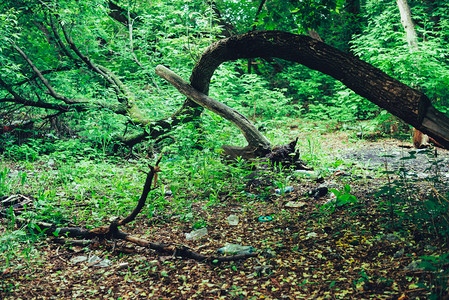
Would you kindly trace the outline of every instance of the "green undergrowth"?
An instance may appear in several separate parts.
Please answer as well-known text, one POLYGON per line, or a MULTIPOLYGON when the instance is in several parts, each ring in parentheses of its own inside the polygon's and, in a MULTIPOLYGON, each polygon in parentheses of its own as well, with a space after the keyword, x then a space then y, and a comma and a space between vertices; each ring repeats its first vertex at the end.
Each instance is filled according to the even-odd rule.
MULTIPOLYGON (((332 148, 321 135, 330 131, 324 125, 315 123, 305 123, 291 131, 291 135, 282 134, 287 131, 285 124, 272 122, 266 136, 275 144, 286 144, 295 135, 301 135, 298 146, 302 159, 314 168, 314 178, 308 178, 283 168, 266 172, 270 180, 269 184, 251 192, 247 191, 247 176, 251 174, 253 166, 242 160, 231 163, 223 161, 220 155, 220 145, 215 141, 233 137, 235 133, 233 129, 209 133, 212 139, 204 139, 193 133, 194 129, 183 127, 192 135, 179 135, 166 139, 164 144, 150 144, 124 156, 112 156, 103 148, 82 140, 60 140, 49 142, 34 140, 3 153, 0 169, 0 196, 2 200, 14 194, 22 194, 33 201, 24 207, 20 218, 30 220, 27 224, 21 223, 11 207, 6 211, 0 238, 0 260, 4 268, 17 267, 39 256, 37 244, 45 234, 40 230, 37 221, 50 222, 58 226, 81 226, 92 228, 108 223, 116 217, 124 217, 134 208, 139 198, 148 168, 162 154, 161 167, 157 187, 150 192, 147 204, 139 216, 140 220, 149 221, 161 216, 177 216, 193 230, 210 225, 197 215, 195 205, 200 202, 204 209, 226 207, 229 201, 236 202, 249 210, 254 203, 278 201, 273 190, 306 183, 318 186, 315 180, 320 177, 335 181, 339 187, 329 189, 335 199, 317 207, 316 218, 322 222, 327 222, 343 211, 354 216, 367 214, 368 201, 373 201, 376 212, 382 216, 381 226, 385 232, 392 232, 404 237, 413 236, 413 240, 419 243, 436 243, 441 247, 449 244, 449 195, 441 192, 443 183, 438 167, 441 162, 429 152, 427 158, 433 162, 429 171, 432 175, 423 183, 409 174, 404 169, 390 170, 386 167, 369 168, 328 155, 332 148), (338 169, 352 175, 348 177, 334 175, 338 169), (34 150, 33 155, 24 155, 30 147, 34 150), (203 146, 195 150, 194 140, 203 146), (373 180, 379 184, 374 189, 373 180)), ((425 288, 435 295, 441 295, 447 287, 447 271, 443 268, 449 261, 447 254, 441 252, 416 258, 422 269, 435 273, 430 281, 417 282, 420 288, 425 288)), ((360 140, 349 136, 348 146, 359 148, 360 140)), ((289 211, 281 210, 276 217, 291 218, 289 211)), ((413 157, 417 153, 412 151, 403 160, 413 157)), ((219 122, 210 117, 208 122, 219 122)))

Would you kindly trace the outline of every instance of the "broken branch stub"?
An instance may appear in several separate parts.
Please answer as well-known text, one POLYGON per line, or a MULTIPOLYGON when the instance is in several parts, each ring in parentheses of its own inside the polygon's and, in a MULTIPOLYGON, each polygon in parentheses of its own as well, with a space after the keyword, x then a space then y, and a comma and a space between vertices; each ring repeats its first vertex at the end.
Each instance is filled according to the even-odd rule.
POLYGON ((234 109, 202 93, 194 88, 179 76, 167 68, 159 64, 156 68, 156 74, 163 78, 173 85, 180 92, 196 103, 228 120, 237 126, 243 134, 248 143, 247 147, 240 147, 227 145, 223 145, 224 154, 234 158, 238 157, 249 158, 262 157, 271 152, 271 145, 269 142, 246 117, 234 109))

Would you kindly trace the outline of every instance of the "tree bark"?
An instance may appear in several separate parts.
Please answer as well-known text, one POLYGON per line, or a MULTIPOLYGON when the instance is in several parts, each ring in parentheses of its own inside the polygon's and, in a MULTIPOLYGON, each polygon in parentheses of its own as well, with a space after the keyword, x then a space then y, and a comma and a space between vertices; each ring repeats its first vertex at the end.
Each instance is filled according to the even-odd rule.
MULTIPOLYGON (((421 92, 406 85, 391 77, 377 68, 361 60, 353 55, 339 51, 333 47, 307 36, 299 35, 278 31, 257 31, 231 37, 218 41, 206 49, 202 56, 193 69, 190 79, 192 87, 207 95, 211 77, 218 66, 224 62, 239 59, 275 57, 300 63, 310 68, 329 75, 340 81, 356 93, 388 111, 424 133, 428 134, 445 147, 449 147, 449 133, 446 129, 449 125, 449 119, 444 114, 440 113, 432 106, 428 97, 421 92)), ((195 109, 198 105, 187 99, 182 108, 195 109)))
MULTIPOLYGON (((411 10, 408 4, 407 0, 397 0, 398 7, 400 12, 401 20, 404 30, 406 34, 406 38, 409 48, 410 53, 414 53, 418 51, 418 44, 417 33, 415 27, 415 25, 412 20, 411 14, 411 10)), ((421 148, 429 146, 429 136, 423 133, 415 128, 413 132, 413 143, 416 148, 421 148)))
POLYGON ((211 98, 195 89, 179 76, 164 66, 158 65, 156 68, 156 74, 165 79, 178 89, 183 94, 196 103, 207 109, 208 109, 234 123, 241 131, 248 142, 248 146, 244 147, 240 147, 225 145, 222 147, 226 155, 233 157, 239 157, 248 158, 261 157, 271 152, 271 146, 269 142, 246 117, 235 110, 226 105, 211 98))
POLYGON ((406 33, 406 36, 407 42, 410 48, 410 51, 413 52, 417 50, 418 48, 418 42, 417 35, 414 24, 411 17, 411 10, 407 2, 407 0, 397 0, 397 2, 399 9, 401 18, 401 22, 406 33))

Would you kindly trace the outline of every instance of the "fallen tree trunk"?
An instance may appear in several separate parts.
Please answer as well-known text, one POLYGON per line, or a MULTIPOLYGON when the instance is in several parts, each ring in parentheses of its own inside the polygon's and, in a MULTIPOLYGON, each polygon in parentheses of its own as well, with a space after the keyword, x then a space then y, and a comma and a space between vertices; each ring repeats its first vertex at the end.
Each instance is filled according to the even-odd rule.
POLYGON ((239 157, 247 158, 262 157, 271 152, 271 146, 269 142, 246 117, 235 110, 226 105, 211 98, 195 89, 179 76, 164 66, 158 65, 156 68, 156 74, 165 79, 178 89, 183 94, 196 103, 209 110, 221 116, 235 124, 241 131, 248 142, 248 146, 244 147, 239 147, 227 145, 222 146, 222 148, 225 152, 225 154, 234 158, 239 157))
MULTIPOLYGON (((331 46, 307 36, 299 35, 278 31, 258 31, 230 37, 219 41, 207 48, 193 70, 190 79, 192 87, 207 95, 211 77, 220 64, 224 62, 239 59, 275 57, 299 63, 313 69, 329 75, 340 81, 356 93, 388 111, 424 133, 428 134, 438 142, 449 149, 449 118, 432 106, 428 97, 421 92, 406 85, 388 75, 379 69, 359 59, 351 54, 345 53, 331 46)), ((182 108, 191 111, 199 105, 187 98, 182 108)))
POLYGON ((183 94, 201 106, 214 112, 235 124, 240 129, 248 143, 247 147, 240 147, 228 145, 223 145, 224 155, 233 158, 241 157, 247 159, 259 157, 267 157, 273 165, 283 164, 285 166, 290 166, 294 165, 298 169, 307 169, 304 162, 299 159, 299 153, 295 149, 298 139, 295 140, 284 146, 278 146, 273 149, 268 141, 255 127, 246 117, 228 106, 211 98, 195 89, 179 76, 164 66, 158 65, 155 73, 165 79, 178 89, 183 94))

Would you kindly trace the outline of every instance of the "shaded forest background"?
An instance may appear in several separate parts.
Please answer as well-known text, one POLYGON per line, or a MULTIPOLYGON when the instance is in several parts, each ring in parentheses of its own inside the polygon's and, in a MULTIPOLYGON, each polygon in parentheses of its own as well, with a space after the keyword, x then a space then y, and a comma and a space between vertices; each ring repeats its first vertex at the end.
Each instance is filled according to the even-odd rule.
MULTIPOLYGON (((406 84, 424 92, 441 112, 447 112, 447 90, 448 81, 447 54, 448 26, 446 18, 448 6, 444 1, 411 1, 410 6, 418 37, 416 50, 411 51, 397 5, 391 1, 313 1, 307 4, 295 1, 223 1, 207 2, 203 1, 143 2, 83 2, 7 1, 2 4, 1 75, 1 118, 3 127, 34 125, 35 129, 51 126, 56 135, 77 135, 98 143, 111 146, 119 141, 131 144, 139 142, 147 134, 155 139, 181 123, 183 97, 154 74, 155 65, 162 64, 186 78, 206 47, 221 38, 254 30, 280 30, 302 34, 309 34, 341 50, 353 53, 406 84)), ((301 118, 327 120, 330 127, 338 128, 357 120, 370 120, 370 128, 383 128, 384 132, 400 132, 397 120, 346 88, 339 82, 325 75, 302 66, 277 59, 264 58, 229 62, 219 68, 212 79, 210 95, 234 108, 252 120, 260 129, 277 120, 301 118)), ((201 118, 206 132, 209 123, 222 129, 212 131, 221 135, 203 139, 214 141, 235 138, 235 134, 217 117, 205 112, 201 118)), ((182 138, 192 125, 184 124, 186 128, 178 129, 182 138)), ((2 139, 2 148, 12 141, 2 139)), ((14 147, 6 147, 12 152, 16 153, 14 147)))

